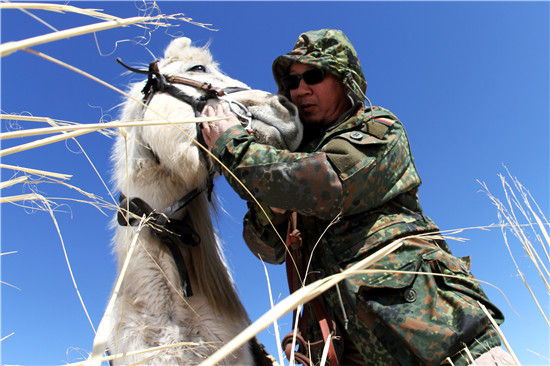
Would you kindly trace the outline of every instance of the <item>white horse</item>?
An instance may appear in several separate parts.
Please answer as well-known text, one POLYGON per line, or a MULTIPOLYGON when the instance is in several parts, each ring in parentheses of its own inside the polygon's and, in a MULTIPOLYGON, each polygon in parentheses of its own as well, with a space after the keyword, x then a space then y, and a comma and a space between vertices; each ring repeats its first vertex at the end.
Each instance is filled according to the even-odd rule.
MULTIPOLYGON (((113 155, 116 187, 128 200, 120 206, 127 205, 131 197, 138 197, 146 213, 161 213, 191 191, 199 195, 172 216, 168 228, 147 228, 141 231, 125 277, 124 287, 116 300, 114 319, 108 345, 111 354, 118 354, 189 341, 189 345, 117 359, 114 364, 140 363, 170 365, 196 365, 236 335, 249 324, 249 319, 237 295, 214 233, 208 207, 208 183, 212 174, 212 160, 190 139, 198 136, 195 124, 146 126, 127 128, 125 136, 118 136, 113 155), (181 233, 175 254, 161 238, 172 230, 181 233), (189 280, 181 279, 182 263, 189 280)), ((158 66, 157 80, 162 75, 182 76, 226 90, 226 96, 208 100, 208 104, 225 103, 243 115, 251 111, 251 126, 258 141, 291 150, 296 148, 301 138, 302 130, 295 107, 283 97, 255 90, 221 73, 206 48, 193 47, 188 38, 178 38, 171 42, 158 66)), ((189 120, 198 112, 189 103, 204 107, 198 99, 184 101, 158 88, 149 90, 149 109, 131 99, 125 102, 121 120, 189 120)), ((120 270, 128 249, 137 232, 136 227, 117 225, 114 243, 120 270)), ((226 358, 226 364, 251 365, 255 362, 249 346, 226 358)), ((193 98, 198 98, 206 93, 204 89, 179 83, 169 78, 172 87, 193 98)), ((138 83, 131 88, 130 95, 140 100, 144 83, 138 83)), ((210 87, 209 95, 215 94, 210 87)))

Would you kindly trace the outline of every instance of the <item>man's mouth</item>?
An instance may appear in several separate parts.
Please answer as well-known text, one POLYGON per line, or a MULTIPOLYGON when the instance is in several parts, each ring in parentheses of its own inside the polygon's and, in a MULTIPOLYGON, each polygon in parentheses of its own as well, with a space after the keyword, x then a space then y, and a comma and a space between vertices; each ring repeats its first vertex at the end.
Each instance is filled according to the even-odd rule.
POLYGON ((300 104, 299 109, 304 112, 308 112, 312 110, 315 106, 315 104, 309 103, 303 103, 305 104, 300 104))

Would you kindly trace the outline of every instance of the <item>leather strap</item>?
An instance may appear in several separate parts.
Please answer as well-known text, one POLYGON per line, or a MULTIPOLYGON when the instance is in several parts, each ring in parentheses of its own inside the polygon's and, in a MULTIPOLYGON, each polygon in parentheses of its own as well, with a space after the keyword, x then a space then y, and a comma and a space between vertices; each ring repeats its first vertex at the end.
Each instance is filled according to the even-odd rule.
MULTIPOLYGON (((310 347, 323 346, 328 341, 329 345, 328 354, 328 362, 330 366, 339 366, 339 362, 337 357, 332 339, 328 340, 329 336, 336 327, 335 323, 329 316, 322 306, 319 298, 315 298, 305 305, 298 321, 298 330, 296 333, 296 344, 300 347, 294 352, 295 362, 308 366, 312 364, 311 360, 304 354, 308 349, 306 341, 302 335, 306 328, 306 319, 311 313, 310 309, 312 306, 314 315, 318 322, 323 336, 323 341, 310 343, 310 347)), ((298 229, 297 217, 297 212, 292 212, 289 217, 289 221, 285 245, 287 246, 286 257, 286 263, 287 279, 291 294, 301 286, 300 278, 304 278, 305 264, 303 260, 302 239, 300 231, 298 229)), ((292 341, 294 337, 294 332, 291 332, 283 338, 282 345, 286 355, 289 360, 292 352, 292 341)), ((295 324, 297 314, 295 309, 293 315, 293 324, 295 324)))
MULTIPOLYGON (((282 341, 282 346, 286 356, 289 361, 291 356, 292 350, 292 345, 294 338, 294 334, 295 333, 291 332, 285 336, 282 341)), ((294 356, 296 363, 302 364, 306 366, 311 366, 311 360, 304 354, 300 352, 294 352, 294 356)), ((307 350, 307 343, 299 332, 296 335, 295 345, 299 345, 299 350, 307 350)))
POLYGON ((117 220, 119 225, 124 226, 137 226, 140 221, 130 214, 131 213, 138 217, 149 216, 152 224, 150 230, 151 234, 164 244, 169 249, 177 268, 184 296, 189 297, 193 295, 190 279, 184 259, 180 249, 189 246, 195 246, 200 244, 200 237, 191 227, 187 221, 173 218, 172 216, 200 194, 203 190, 193 190, 176 202, 168 207, 161 213, 155 212, 145 201, 138 197, 127 198, 122 192, 119 198, 119 210, 117 214, 117 220))

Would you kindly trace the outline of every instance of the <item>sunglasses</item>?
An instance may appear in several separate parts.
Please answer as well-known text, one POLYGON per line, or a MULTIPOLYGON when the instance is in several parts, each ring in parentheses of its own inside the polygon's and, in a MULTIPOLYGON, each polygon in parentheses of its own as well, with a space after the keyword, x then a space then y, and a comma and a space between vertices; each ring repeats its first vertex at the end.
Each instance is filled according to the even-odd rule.
POLYGON ((322 82, 324 79, 326 74, 325 70, 317 68, 313 68, 308 70, 301 74, 288 75, 282 78, 281 81, 284 88, 288 90, 292 90, 298 88, 300 83, 300 80, 303 79, 305 83, 309 85, 313 85, 322 82))

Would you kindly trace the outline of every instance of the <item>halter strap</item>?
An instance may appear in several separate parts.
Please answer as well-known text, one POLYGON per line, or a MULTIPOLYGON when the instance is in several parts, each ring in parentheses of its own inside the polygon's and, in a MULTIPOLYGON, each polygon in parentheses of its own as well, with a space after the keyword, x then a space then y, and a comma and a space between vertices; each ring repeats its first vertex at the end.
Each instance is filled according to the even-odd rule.
POLYGON ((155 212, 145 201, 138 197, 132 197, 128 199, 125 195, 121 193, 119 199, 119 209, 117 215, 117 221, 120 226, 137 226, 140 221, 130 214, 140 217, 144 215, 149 216, 151 223, 151 234, 167 246, 171 253, 177 267, 184 295, 188 297, 192 296, 192 288, 184 258, 181 253, 180 249, 189 246, 196 246, 200 244, 200 237, 187 221, 173 218, 176 213, 185 207, 199 195, 204 192, 204 189, 193 189, 173 204, 169 206, 161 212, 155 212))

